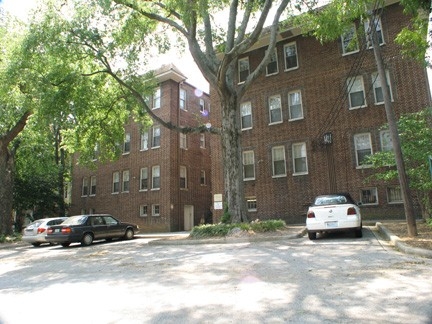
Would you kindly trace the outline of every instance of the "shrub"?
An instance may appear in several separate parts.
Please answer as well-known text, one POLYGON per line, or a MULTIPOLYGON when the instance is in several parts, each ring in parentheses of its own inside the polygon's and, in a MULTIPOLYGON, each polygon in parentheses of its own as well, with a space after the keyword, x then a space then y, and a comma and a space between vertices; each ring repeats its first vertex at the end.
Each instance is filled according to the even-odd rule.
POLYGON ((239 228, 243 231, 265 232, 274 231, 284 228, 286 225, 283 220, 273 220, 261 221, 257 220, 250 223, 224 224, 225 223, 215 224, 208 224, 196 226, 191 230, 190 236, 194 238, 217 237, 225 237, 231 230, 235 228, 239 228))

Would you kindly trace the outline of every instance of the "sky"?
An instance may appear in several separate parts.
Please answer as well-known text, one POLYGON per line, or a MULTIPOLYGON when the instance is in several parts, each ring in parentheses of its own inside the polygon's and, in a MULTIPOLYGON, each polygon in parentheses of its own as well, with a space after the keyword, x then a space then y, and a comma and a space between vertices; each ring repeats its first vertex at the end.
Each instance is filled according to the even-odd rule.
MULTIPOLYGON (((204 78, 195 63, 193 59, 187 50, 179 55, 179 53, 174 50, 173 51, 165 55, 159 60, 160 64, 158 65, 173 63, 187 78, 186 82, 207 93, 209 93, 209 87, 208 83, 204 78)), ((16 16, 21 20, 26 20, 30 11, 36 7, 37 0, 0 0, 0 5, 8 12, 16 16)))

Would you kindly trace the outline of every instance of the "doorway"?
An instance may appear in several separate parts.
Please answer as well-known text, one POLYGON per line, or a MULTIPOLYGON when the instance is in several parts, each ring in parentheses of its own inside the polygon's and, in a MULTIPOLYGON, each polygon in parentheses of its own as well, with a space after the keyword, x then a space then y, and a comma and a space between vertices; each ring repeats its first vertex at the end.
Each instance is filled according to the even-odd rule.
POLYGON ((186 231, 191 231, 194 225, 194 206, 192 205, 185 205, 184 208, 184 230, 186 231))

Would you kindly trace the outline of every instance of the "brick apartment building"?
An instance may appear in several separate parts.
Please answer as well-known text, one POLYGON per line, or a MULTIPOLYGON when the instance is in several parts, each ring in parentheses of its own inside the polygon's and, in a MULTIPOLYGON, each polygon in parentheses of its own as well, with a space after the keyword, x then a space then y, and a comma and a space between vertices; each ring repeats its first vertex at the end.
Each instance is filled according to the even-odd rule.
MULTIPOLYGON (((97 165, 97 170, 90 170, 74 164, 72 172, 71 214, 96 213, 109 213, 122 220, 139 224, 141 232, 163 232, 189 230, 209 214, 211 203, 211 179, 210 138, 208 133, 183 135, 154 123, 149 129, 141 129, 137 123, 131 122, 125 126, 125 140, 123 144, 123 153, 117 161, 97 165)), ((179 126, 196 126, 208 123, 209 96, 186 82, 186 78, 174 65, 167 65, 155 72, 160 85, 150 100, 151 109, 165 121, 179 126)))
MULTIPOLYGON (((362 212, 365 219, 405 218, 401 195, 397 182, 390 184, 368 179, 376 171, 361 162, 365 156, 381 150, 391 150, 390 132, 380 129, 386 122, 381 85, 377 76, 377 69, 373 51, 363 35, 353 29, 333 43, 320 44, 315 38, 303 35, 296 29, 282 30, 272 61, 268 64, 266 73, 255 82, 242 99, 241 110, 243 169, 246 199, 250 219, 283 219, 288 223, 304 223, 307 206, 316 195, 332 192, 350 192, 354 199, 363 203, 362 212), (357 44, 349 41, 357 37, 357 44)), ((401 114, 418 111, 431 104, 428 83, 425 68, 418 63, 401 57, 400 49, 394 42, 394 38, 409 21, 398 1, 387 1, 381 17, 376 19, 378 33, 394 110, 398 119, 401 114)), ((211 142, 212 156, 212 185, 215 222, 222 216, 223 182, 220 139, 213 137, 211 142)), ((266 44, 261 42, 262 47, 252 50, 239 60, 238 82, 242 82, 251 69, 255 68, 265 54, 266 44)), ((216 91, 210 91, 212 108, 211 123, 216 126, 221 125, 219 99, 216 91)), ((368 25, 358 21, 356 27, 368 25)))

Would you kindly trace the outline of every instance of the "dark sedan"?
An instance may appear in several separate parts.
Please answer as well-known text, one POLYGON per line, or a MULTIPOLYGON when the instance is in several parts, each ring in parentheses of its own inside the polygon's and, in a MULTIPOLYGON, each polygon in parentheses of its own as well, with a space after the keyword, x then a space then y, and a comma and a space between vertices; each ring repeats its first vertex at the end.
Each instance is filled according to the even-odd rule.
POLYGON ((60 243, 64 248, 75 242, 79 242, 84 246, 91 245, 94 240, 101 240, 124 239, 131 240, 139 231, 139 227, 136 225, 119 221, 111 215, 107 214, 95 214, 91 215, 84 215, 72 216, 66 219, 62 224, 49 227, 47 231, 46 240, 52 243, 60 243))

